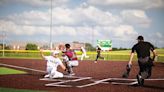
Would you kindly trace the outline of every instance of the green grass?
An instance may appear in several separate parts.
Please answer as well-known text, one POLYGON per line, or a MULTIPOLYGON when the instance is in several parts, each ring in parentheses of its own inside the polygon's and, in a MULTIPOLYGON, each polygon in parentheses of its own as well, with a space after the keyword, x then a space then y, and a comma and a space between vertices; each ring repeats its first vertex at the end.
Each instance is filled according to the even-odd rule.
MULTIPOLYGON (((23 59, 21 58, 25 59, 23 58, 28 59, 41 59, 41 56, 39 51, 33 51, 19 50, 21 51, 15 50, 16 51, 12 50, 5 50, 5 57, 2 57, 2 50, 0 50, 0 58, 19 58, 23 59)), ((122 50, 120 51, 114 51, 102 52, 102 56, 103 56, 107 59, 105 60, 114 61, 128 61, 129 59, 131 50, 122 50)), ((157 49, 158 57, 158 61, 163 62, 164 62, 164 49, 157 49)), ((96 56, 96 51, 92 51, 94 52, 87 52, 87 55, 90 57, 88 58, 83 60, 95 60, 96 56)), ((78 54, 76 55, 81 55, 81 52, 79 51, 75 52, 78 54)), ((43 54, 50 55, 50 53, 48 52, 46 52, 43 54)), ((137 60, 136 55, 134 59, 135 60, 137 60)))
POLYGON ((29 90, 19 89, 7 88, 0 88, 0 92, 46 92, 48 91, 44 91, 34 90, 29 90))
POLYGON ((13 74, 26 74, 26 72, 14 69, 4 67, 0 67, 0 75, 13 74))

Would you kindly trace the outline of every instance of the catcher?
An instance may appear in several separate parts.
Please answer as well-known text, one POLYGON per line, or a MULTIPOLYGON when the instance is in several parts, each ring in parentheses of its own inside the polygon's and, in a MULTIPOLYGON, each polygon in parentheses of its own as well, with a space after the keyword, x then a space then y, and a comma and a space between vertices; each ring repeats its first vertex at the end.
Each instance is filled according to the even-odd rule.
POLYGON ((75 73, 73 71, 73 67, 75 67, 79 65, 79 63, 75 52, 73 52, 75 51, 69 48, 71 47, 70 44, 65 44, 66 51, 63 51, 63 60, 65 63, 67 70, 68 74, 71 75, 75 75, 75 73))

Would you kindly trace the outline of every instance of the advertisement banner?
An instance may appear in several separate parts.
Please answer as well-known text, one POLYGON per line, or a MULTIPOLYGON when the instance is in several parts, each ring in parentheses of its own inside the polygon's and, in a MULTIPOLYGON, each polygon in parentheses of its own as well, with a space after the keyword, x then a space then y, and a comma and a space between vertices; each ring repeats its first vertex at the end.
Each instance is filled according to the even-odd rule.
POLYGON ((101 46, 99 47, 103 50, 112 50, 112 41, 110 40, 97 40, 97 46, 101 46))

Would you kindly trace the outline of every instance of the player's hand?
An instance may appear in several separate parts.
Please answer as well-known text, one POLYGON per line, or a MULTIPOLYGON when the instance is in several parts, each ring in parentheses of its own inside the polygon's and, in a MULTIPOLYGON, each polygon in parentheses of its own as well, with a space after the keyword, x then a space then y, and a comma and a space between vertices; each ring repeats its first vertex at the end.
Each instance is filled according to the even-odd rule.
POLYGON ((132 62, 130 62, 127 64, 131 66, 132 64, 132 62))

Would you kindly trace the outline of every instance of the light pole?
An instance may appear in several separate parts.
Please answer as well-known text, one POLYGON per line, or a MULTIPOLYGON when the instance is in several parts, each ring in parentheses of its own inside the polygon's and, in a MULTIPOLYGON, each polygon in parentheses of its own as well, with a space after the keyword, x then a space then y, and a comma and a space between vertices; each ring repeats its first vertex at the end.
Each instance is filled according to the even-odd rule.
POLYGON ((3 55, 2 56, 4 57, 5 43, 3 42, 5 41, 5 37, 6 35, 4 31, 2 31, 2 35, 3 45, 3 55))
POLYGON ((51 12, 50 10, 50 48, 52 51, 52 0, 51 0, 50 4, 51 3, 50 8, 51 12))
POLYGON ((91 35, 92 39, 91 40, 93 41, 91 42, 93 46, 94 44, 94 26, 92 26, 92 34, 91 35))

